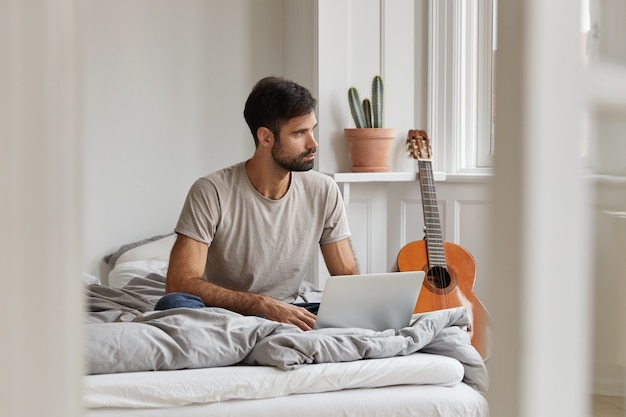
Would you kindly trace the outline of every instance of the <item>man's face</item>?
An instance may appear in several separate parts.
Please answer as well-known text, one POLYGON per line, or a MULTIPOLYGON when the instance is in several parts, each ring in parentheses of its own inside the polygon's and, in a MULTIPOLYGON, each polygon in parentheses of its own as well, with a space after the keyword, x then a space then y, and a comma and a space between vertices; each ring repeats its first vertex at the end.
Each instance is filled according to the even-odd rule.
POLYGON ((307 171, 313 168, 314 164, 315 154, 317 150, 318 144, 314 136, 313 130, 317 125, 317 121, 314 112, 307 115, 295 117, 289 120, 282 126, 279 137, 275 139, 272 149, 272 156, 277 166, 288 171, 307 171))

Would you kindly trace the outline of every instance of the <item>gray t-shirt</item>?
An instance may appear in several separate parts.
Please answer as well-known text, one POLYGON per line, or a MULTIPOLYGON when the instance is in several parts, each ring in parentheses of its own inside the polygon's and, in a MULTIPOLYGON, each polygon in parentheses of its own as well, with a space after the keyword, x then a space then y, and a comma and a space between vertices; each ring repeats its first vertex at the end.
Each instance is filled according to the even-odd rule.
POLYGON ((178 233, 209 245, 207 261, 204 276, 206 280, 225 288, 267 295, 286 302, 294 302, 318 245, 335 242, 349 237, 350 233, 346 213, 338 186, 330 177, 315 171, 293 172, 288 192, 279 200, 270 200, 259 194, 250 182, 243 162, 198 179, 191 187, 175 230, 178 233))

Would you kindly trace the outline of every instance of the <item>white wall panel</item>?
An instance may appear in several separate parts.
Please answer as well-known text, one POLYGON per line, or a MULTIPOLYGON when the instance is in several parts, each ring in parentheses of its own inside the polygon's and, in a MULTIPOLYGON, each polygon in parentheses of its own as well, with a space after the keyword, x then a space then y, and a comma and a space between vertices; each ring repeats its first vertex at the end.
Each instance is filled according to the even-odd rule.
POLYGON ((616 396, 624 396, 626 388, 626 259, 624 255, 626 251, 626 179, 600 177, 592 181, 595 189, 595 201, 593 214, 594 234, 593 244, 594 252, 594 262, 592 272, 592 277, 594 284, 593 347, 593 392, 597 394, 616 396))
MULTIPOLYGON (((360 0, 349 2, 349 19, 347 23, 349 30, 349 41, 350 47, 349 64, 351 84, 361 91, 361 98, 372 95, 367 91, 371 91, 371 78, 382 71, 384 63, 384 57, 381 52, 385 33, 383 32, 381 11, 381 0, 360 0)), ((347 85, 344 89, 347 93, 347 85)))
POLYGON ((426 117, 421 117, 418 108, 422 100, 426 101, 426 94, 418 87, 419 73, 418 66, 421 62, 416 60, 417 49, 416 44, 423 40, 420 31, 422 25, 417 22, 416 11, 422 2, 411 0, 385 0, 383 4, 383 14, 382 19, 384 30, 384 35, 382 42, 383 67, 381 71, 386 79, 385 99, 386 97, 385 126, 397 128, 397 133, 390 159, 390 165, 396 171, 414 171, 414 161, 406 157, 405 142, 408 130, 418 128, 422 129, 426 128, 426 117))
POLYGON ((373 241, 372 237, 373 231, 371 226, 372 216, 372 204, 371 200, 352 199, 350 203, 349 213, 350 225, 352 236, 352 244, 359 266, 361 273, 367 273, 372 271, 372 247, 373 241))
POLYGON ((595 280, 594 337, 594 392, 605 395, 622 396, 626 388, 624 381, 626 366, 626 311, 624 307, 626 303, 626 259, 624 255, 626 247, 626 212, 615 212, 603 210, 598 210, 595 216, 596 239, 595 250, 595 264, 593 270, 595 280))
POLYGON ((384 272, 388 270, 386 257, 387 245, 387 192, 384 184, 353 184, 351 188, 351 195, 348 209, 348 213, 352 235, 352 241, 360 267, 362 273, 384 272))
POLYGON ((455 203, 455 236, 454 241, 467 250, 472 254, 477 269, 476 273, 474 293, 480 298, 487 292, 482 289, 488 284, 487 271, 486 265, 490 258, 490 254, 488 248, 489 235, 488 231, 490 207, 490 202, 479 200, 457 200, 455 203))
POLYGON ((314 96, 319 98, 318 93, 319 88, 318 83, 318 10, 314 1, 303 0, 288 0, 283 2, 284 36, 283 60, 284 76, 297 82, 310 89, 314 96))
POLYGON ((347 148, 343 134, 343 129, 348 126, 350 116, 347 103, 347 89, 350 83, 349 66, 351 51, 350 43, 349 2, 344 0, 318 0, 318 25, 317 29, 319 54, 318 59, 318 114, 319 170, 326 173, 343 172, 349 171, 350 165, 347 148))
POLYGON ((626 119, 623 109, 606 109, 597 113, 595 120, 595 127, 592 140, 594 141, 592 148, 595 154, 592 161, 594 172, 599 174, 626 177, 626 163, 623 156, 626 155, 626 119))
MULTIPOLYGON (((413 241, 422 240, 424 239, 424 229, 423 210, 421 201, 413 200, 402 200, 398 203, 400 204, 401 222, 401 242, 403 246, 413 241)), ((439 207, 440 211, 441 213, 441 207, 439 207)))

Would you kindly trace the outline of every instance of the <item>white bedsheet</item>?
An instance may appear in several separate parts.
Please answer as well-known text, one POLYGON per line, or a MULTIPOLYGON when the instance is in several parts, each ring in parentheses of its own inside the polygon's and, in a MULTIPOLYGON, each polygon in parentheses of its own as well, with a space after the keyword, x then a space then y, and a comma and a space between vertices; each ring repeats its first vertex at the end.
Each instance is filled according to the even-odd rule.
POLYGON ((296 393, 312 393, 357 388, 366 388, 408 384, 430 384, 448 386, 458 385, 463 377, 463 367, 457 360, 449 357, 420 353, 391 358, 364 360, 345 363, 331 363, 307 365, 293 371, 283 371, 277 368, 260 366, 239 366, 186 370, 94 375, 84 376, 85 390, 84 403, 87 408, 155 408, 172 407, 193 404, 220 402, 238 399, 258 399, 284 396, 296 393))

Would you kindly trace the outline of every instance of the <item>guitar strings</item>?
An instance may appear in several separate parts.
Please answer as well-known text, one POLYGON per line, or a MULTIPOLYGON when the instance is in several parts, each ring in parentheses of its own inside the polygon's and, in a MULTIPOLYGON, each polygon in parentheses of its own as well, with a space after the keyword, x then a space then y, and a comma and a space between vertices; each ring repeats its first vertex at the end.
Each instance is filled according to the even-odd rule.
POLYGON ((439 227, 439 236, 434 236, 433 223, 440 225, 437 203, 431 164, 429 144, 427 140, 424 136, 418 134, 415 139, 418 143, 418 150, 417 154, 422 156, 418 161, 418 165, 420 169, 420 179, 425 179, 420 181, 423 204, 430 201, 430 220, 428 217, 426 208, 424 211, 426 232, 426 241, 428 260, 428 269, 427 274, 431 276, 435 287, 444 292, 440 298, 443 310, 448 308, 447 292, 444 290, 447 286, 445 254, 443 238, 439 227), (430 259, 435 256, 433 247, 429 248, 429 241, 432 245, 435 239, 439 243, 443 262, 443 265, 440 265, 439 259, 430 259))

